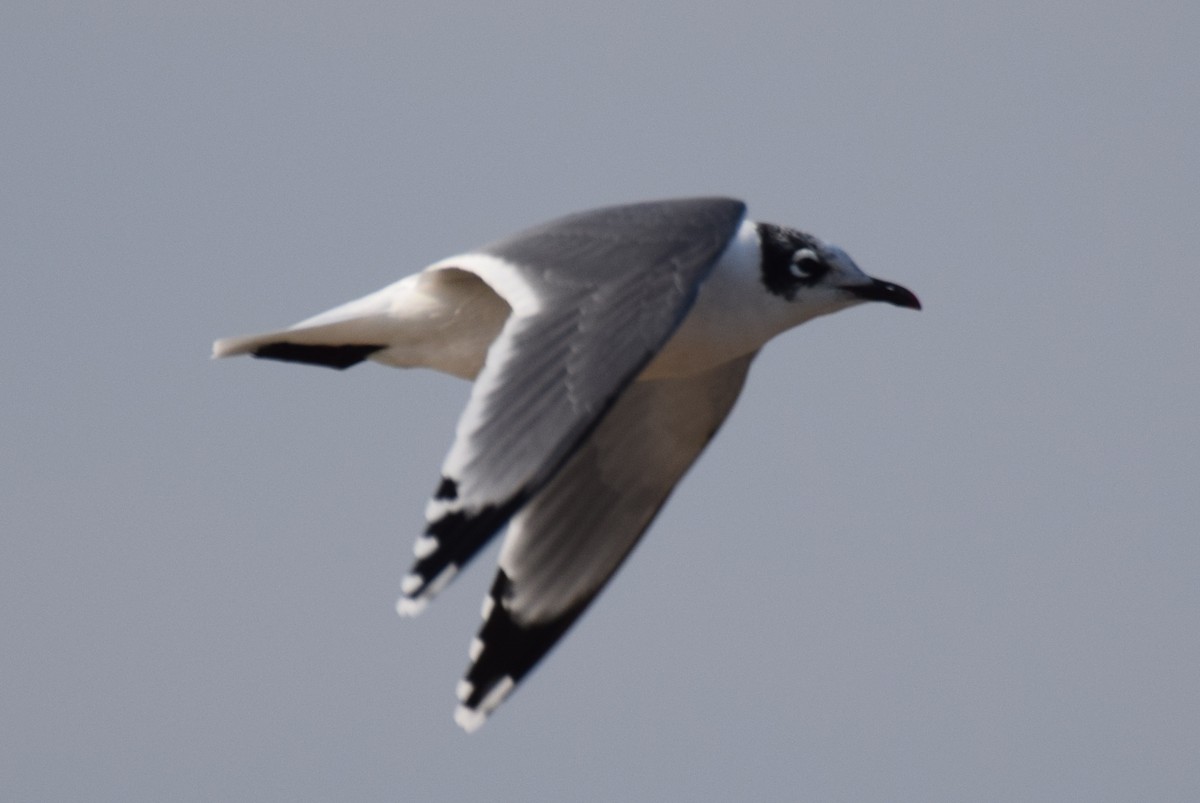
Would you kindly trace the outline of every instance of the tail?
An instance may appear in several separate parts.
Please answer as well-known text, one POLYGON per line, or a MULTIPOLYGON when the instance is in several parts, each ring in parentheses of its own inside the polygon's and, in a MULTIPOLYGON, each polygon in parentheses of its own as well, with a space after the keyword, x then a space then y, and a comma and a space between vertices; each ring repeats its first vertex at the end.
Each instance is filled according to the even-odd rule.
POLYGON ((214 342, 212 356, 218 358, 246 354, 261 358, 320 365, 338 369, 344 369, 362 362, 373 354, 388 347, 394 324, 387 314, 392 295, 401 288, 401 282, 303 321, 287 329, 256 335, 221 339, 214 342))

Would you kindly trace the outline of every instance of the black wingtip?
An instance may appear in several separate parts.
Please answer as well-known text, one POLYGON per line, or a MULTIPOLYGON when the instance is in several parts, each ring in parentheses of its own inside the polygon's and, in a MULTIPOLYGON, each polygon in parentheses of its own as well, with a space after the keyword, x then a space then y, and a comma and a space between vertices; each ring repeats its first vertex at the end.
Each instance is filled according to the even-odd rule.
POLYGON ((417 559, 402 583, 402 596, 399 609, 403 615, 415 615, 435 595, 469 562, 527 501, 528 495, 521 493, 501 505, 489 505, 477 511, 459 509, 455 504, 458 492, 458 483, 452 478, 443 476, 434 495, 434 502, 449 503, 435 518, 428 522, 424 536, 418 540, 417 559))
POLYGON ((456 480, 449 477, 443 476, 434 494, 433 499, 441 501, 455 501, 458 497, 458 484, 456 480))
POLYGON ((386 346, 372 344, 328 345, 315 345, 284 342, 277 342, 262 346, 252 352, 253 357, 317 365, 343 370, 363 361, 386 346))
POLYGON ((485 621, 472 648, 472 662, 461 685, 461 707, 464 727, 473 730, 466 722, 481 722, 541 660, 580 616, 585 606, 577 606, 545 623, 523 624, 514 619, 504 602, 511 590, 511 582, 503 570, 499 570, 489 593, 485 621))

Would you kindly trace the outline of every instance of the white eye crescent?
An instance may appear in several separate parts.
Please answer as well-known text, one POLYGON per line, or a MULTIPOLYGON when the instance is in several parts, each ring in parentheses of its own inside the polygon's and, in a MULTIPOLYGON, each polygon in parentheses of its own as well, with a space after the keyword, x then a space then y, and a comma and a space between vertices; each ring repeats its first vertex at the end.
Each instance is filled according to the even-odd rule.
POLYGON ((789 269, 793 276, 797 278, 809 278, 820 263, 819 256, 811 249, 805 248, 798 250, 793 254, 789 269))

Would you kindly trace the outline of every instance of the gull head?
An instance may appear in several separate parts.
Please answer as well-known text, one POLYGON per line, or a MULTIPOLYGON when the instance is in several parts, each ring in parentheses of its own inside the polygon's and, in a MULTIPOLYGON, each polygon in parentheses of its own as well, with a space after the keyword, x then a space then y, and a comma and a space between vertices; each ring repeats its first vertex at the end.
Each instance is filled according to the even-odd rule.
POLYGON ((922 306, 915 294, 901 285, 871 277, 863 271, 845 251, 814 236, 794 229, 761 223, 759 230, 762 247, 762 280, 768 291, 806 309, 805 319, 826 314, 868 301, 882 301, 896 306, 920 310, 922 306))

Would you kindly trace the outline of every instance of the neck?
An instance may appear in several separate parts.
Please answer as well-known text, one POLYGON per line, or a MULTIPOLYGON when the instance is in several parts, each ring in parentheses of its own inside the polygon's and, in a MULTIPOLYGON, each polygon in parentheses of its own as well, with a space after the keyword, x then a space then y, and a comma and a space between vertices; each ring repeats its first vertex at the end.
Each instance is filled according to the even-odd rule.
POLYGON ((736 235, 700 288, 695 304, 676 333, 642 375, 642 379, 685 376, 705 371, 740 356, 757 351, 771 338, 813 316, 805 313, 804 305, 791 303, 769 292, 762 281, 761 262, 761 245, 756 224, 748 220, 743 222, 736 235))

